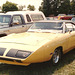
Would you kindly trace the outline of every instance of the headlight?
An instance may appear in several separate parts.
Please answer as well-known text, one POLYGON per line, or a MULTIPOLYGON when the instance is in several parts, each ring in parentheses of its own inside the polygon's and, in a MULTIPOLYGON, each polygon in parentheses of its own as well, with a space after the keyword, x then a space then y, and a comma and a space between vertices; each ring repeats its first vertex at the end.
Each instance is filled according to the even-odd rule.
POLYGON ((31 53, 32 52, 24 51, 19 51, 16 53, 16 57, 19 58, 24 58, 28 57, 31 53))

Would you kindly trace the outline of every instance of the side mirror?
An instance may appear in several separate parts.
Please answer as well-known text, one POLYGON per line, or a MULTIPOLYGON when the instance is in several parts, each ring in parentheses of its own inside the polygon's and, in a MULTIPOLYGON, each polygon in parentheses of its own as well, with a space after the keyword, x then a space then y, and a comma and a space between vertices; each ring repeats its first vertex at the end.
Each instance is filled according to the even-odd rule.
POLYGON ((18 25, 19 23, 19 21, 18 20, 14 20, 11 24, 12 25, 18 25))

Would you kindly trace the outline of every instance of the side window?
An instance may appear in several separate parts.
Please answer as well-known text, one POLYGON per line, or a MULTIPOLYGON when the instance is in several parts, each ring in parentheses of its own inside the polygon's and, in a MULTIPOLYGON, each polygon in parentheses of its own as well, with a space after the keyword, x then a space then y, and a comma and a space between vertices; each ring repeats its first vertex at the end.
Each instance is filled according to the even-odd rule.
POLYGON ((20 15, 16 15, 14 16, 13 17, 13 23, 15 23, 22 24, 22 20, 20 15))
POLYGON ((75 31, 75 25, 72 23, 66 23, 65 28, 65 32, 67 32, 71 30, 71 31, 75 31))
POLYGON ((26 16, 28 22, 31 22, 31 20, 28 14, 26 16))

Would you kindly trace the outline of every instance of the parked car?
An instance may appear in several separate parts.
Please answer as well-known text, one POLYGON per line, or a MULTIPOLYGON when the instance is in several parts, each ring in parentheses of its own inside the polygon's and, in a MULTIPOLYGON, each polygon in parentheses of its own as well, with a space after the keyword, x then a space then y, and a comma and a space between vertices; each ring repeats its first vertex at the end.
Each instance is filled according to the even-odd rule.
POLYGON ((46 17, 48 21, 49 20, 58 20, 58 17, 54 16, 56 17, 46 17))
POLYGON ((72 21, 58 20, 56 21, 52 20, 54 21, 48 20, 50 21, 46 20, 48 21, 42 21, 36 22, 29 28, 27 32, 23 33, 13 34, 11 34, 7 36, 0 38, 0 62, 9 64, 20 65, 24 65, 26 66, 32 63, 36 63, 43 62, 47 61, 52 60, 53 65, 54 64, 57 64, 60 60, 62 55, 66 53, 74 48, 75 48, 75 25, 72 21))
POLYGON ((56 17, 58 17, 58 20, 71 20, 72 19, 72 15, 60 14, 56 17))
POLYGON ((33 22, 41 20, 46 20, 46 18, 42 12, 38 11, 11 11, 13 12, 8 12, 4 14, 5 13, 1 13, 0 16, 0 36, 5 36, 12 33, 18 33, 27 31, 32 24, 33 22))
POLYGON ((67 15, 65 14, 59 14, 56 16, 60 16, 63 17, 67 15))
POLYGON ((60 17, 61 20, 71 20, 72 18, 72 16, 63 16, 65 17, 60 17))
POLYGON ((75 24, 75 16, 70 20, 73 21, 75 24))

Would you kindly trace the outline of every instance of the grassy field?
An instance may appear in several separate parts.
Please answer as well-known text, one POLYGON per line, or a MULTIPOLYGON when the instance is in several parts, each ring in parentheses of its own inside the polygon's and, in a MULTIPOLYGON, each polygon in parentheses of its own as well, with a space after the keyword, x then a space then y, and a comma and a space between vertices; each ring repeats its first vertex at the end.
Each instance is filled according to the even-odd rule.
POLYGON ((71 51, 64 55, 62 60, 58 65, 54 66, 53 67, 51 63, 50 62, 50 61, 43 63, 32 64, 28 66, 20 66, 10 65, 4 64, 0 64, 0 75, 75 75, 75 49, 71 51))

